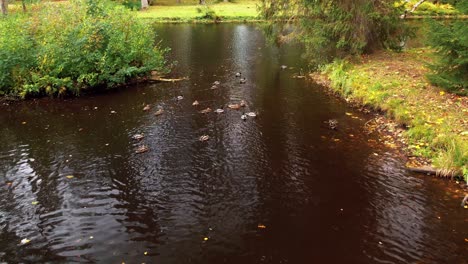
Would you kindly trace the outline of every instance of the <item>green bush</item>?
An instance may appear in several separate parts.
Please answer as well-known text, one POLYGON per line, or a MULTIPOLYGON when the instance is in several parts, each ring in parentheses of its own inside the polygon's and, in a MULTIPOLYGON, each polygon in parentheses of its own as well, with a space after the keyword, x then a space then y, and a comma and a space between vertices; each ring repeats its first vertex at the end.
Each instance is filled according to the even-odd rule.
MULTIPOLYGON (((454 93, 464 94, 468 94, 467 87, 468 89, 468 21, 463 19, 453 21, 431 21, 431 33, 429 37, 430 44, 436 49, 437 58, 436 62, 430 66, 434 72, 428 75, 428 79, 434 84, 454 93)), ((458 10, 466 14, 468 11, 468 1, 461 1, 457 6, 458 10)))
POLYGON ((148 74, 153 70, 164 71, 164 56, 165 50, 159 48, 156 41, 156 35, 150 26, 134 17, 126 8, 104 1, 79 0, 68 3, 44 3, 41 9, 31 15, 18 14, 13 16, 9 16, 0 20, 0 95, 18 95, 23 97, 28 96, 78 94, 85 89, 91 89, 100 87, 111 88, 124 83, 130 79, 148 74))

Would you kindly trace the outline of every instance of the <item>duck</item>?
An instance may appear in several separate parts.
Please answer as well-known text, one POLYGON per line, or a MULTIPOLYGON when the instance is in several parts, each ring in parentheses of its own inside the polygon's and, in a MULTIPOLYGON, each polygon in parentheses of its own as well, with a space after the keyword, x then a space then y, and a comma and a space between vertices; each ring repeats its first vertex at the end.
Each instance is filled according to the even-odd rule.
POLYGON ((139 140, 138 141, 143 139, 144 137, 144 135, 142 134, 135 134, 135 136, 134 134, 132 138, 135 140, 139 140))
POLYGON ((182 100, 184 97, 182 95, 178 95, 180 96, 177 96, 177 100, 182 100))
POLYGON ((244 113, 242 113, 241 118, 242 120, 246 120, 247 119, 247 115, 244 113))
POLYGON ((335 130, 337 129, 338 125, 338 121, 335 119, 331 119, 327 121, 330 129, 335 130))
POLYGON ((247 78, 240 78, 240 84, 245 84, 247 80, 245 79, 247 78))
POLYGON ((117 112, 113 110, 109 112, 112 114, 116 114, 117 112))
POLYGON ((164 111, 161 107, 158 111, 156 111, 154 115, 157 116, 161 115, 165 112, 164 111))
POLYGON ((199 104, 200 103, 196 100, 191 104, 194 106, 198 106, 199 104))
POLYGON ((256 117, 257 115, 257 113, 253 112, 248 112, 246 115, 250 117, 256 117))
POLYGON ((149 151, 149 147, 145 145, 142 145, 138 147, 135 151, 136 154, 139 154, 144 153, 148 151, 149 151))
POLYGON ((213 90, 218 88, 218 86, 216 85, 214 85, 209 89, 213 90))
POLYGON ((240 106, 243 107, 247 106, 246 105, 246 102, 243 100, 240 101, 240 106))
POLYGON ((200 111, 201 114, 206 114, 211 112, 213 110, 211 108, 207 108, 200 111))
POLYGON ((145 107, 144 105, 143 111, 149 111, 151 108, 149 104, 148 103, 145 107))
POLYGON ((240 109, 241 105, 240 107, 240 104, 236 104, 238 103, 234 104, 230 104, 229 103, 228 108, 236 110, 240 109))
POLYGON ((235 77, 240 77, 242 75, 241 72, 237 72, 235 75, 235 77))
POLYGON ((199 141, 203 141, 202 142, 209 140, 211 138, 207 135, 203 135, 199 137, 199 141))
POLYGON ((222 106, 214 111, 219 114, 220 114, 224 112, 224 110, 222 106))
POLYGON ((216 85, 220 85, 220 82, 219 81, 215 81, 214 83, 213 81, 213 85, 218 86, 216 85))

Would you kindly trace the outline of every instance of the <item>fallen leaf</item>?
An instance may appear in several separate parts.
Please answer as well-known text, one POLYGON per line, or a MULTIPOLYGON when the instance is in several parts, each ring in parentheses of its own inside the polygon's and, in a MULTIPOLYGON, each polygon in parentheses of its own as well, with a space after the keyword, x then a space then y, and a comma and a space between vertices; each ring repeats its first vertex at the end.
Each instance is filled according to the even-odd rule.
POLYGON ((23 125, 27 124, 27 122, 23 121, 22 123, 23 125))
POLYGON ((147 255, 148 253, 149 252, 144 252, 144 255, 147 255))
POLYGON ((207 241, 209 238, 208 237, 204 237, 204 241, 207 241))
POLYGON ((67 175, 66 178, 71 179, 75 177, 72 175, 67 175))
POLYGON ((444 91, 440 91, 439 95, 440 94, 442 96, 446 93, 444 91))
POLYGON ((20 243, 22 244, 26 244, 32 241, 26 238, 25 238, 23 239, 22 239, 20 243))
POLYGON ((257 228, 258 227, 260 229, 266 229, 266 226, 262 224, 258 224, 257 228))
POLYGON ((40 202, 37 201, 34 201, 30 204, 35 205, 36 205, 40 202))
POLYGON ((353 114, 348 112, 344 113, 349 116, 352 116, 353 114))

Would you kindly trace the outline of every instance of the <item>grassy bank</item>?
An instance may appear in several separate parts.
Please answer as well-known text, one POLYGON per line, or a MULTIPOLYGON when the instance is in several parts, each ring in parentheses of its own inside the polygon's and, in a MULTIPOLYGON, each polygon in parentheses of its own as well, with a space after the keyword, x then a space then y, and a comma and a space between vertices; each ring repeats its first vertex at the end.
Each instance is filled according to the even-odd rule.
POLYGON ((221 21, 225 22, 234 21, 255 21, 259 20, 257 7, 258 1, 251 1, 237 1, 234 3, 226 2, 213 2, 207 1, 207 5, 199 5, 197 1, 183 1, 185 4, 175 4, 170 1, 158 1, 156 6, 150 6, 147 10, 139 11, 137 17, 149 19, 159 22, 206 22, 221 21))
POLYGON ((367 57, 363 57, 361 61, 351 63, 343 61, 339 61, 324 67, 322 74, 314 77, 327 81, 332 90, 351 101, 375 109, 385 111, 387 115, 404 128, 403 139, 409 154, 425 158, 431 161, 433 166, 444 176, 463 175, 467 180, 468 174, 468 98, 456 95, 448 94, 439 88, 429 84, 425 77, 427 73, 426 63, 431 60, 431 51, 427 49, 415 49, 402 53, 383 52, 367 57))

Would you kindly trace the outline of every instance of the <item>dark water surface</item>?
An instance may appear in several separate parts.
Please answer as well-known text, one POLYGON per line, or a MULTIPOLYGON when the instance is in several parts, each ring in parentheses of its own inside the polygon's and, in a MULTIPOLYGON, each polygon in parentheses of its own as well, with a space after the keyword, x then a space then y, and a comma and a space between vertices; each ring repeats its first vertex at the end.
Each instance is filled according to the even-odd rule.
POLYGON ((285 46, 279 49, 267 45, 261 31, 251 25, 161 25, 158 31, 164 44, 172 47, 171 57, 178 61, 173 77, 188 76, 190 81, 142 85, 115 92, 69 100, 40 99, 0 107, 0 261, 34 263, 276 263, 467 263, 467 211, 460 207, 461 193, 450 182, 405 173, 402 161, 389 149, 372 147, 373 138, 362 133, 364 123, 370 118, 352 110, 343 103, 324 94, 320 87, 292 76, 299 73, 302 63, 298 47, 285 46), (214 109, 243 99, 249 104, 244 110, 227 110, 222 114, 211 113, 204 115, 196 112, 207 107, 214 109), (339 120, 339 130, 331 131, 323 122, 331 118, 339 120), (241 111, 256 111, 260 116, 241 121, 241 111), (150 147, 149 153, 136 154, 134 150, 143 143, 150 147), (247 80, 247 84, 240 84, 233 74, 239 70, 247 80), (140 143, 131 138, 137 132, 146 136, 140 143), (165 109, 163 116, 153 116, 158 106, 165 109), (218 89, 210 90, 211 84, 216 80, 222 82, 218 89), (201 143, 198 138, 206 133, 211 139, 201 143), (152 104, 149 112, 142 111, 144 104, 152 104), (176 101, 177 95, 184 95, 184 100, 176 101), (281 70, 283 64, 294 68, 281 70), (201 106, 191 106, 196 99, 201 106), (29 239, 30 243, 22 244, 22 239, 29 239))

